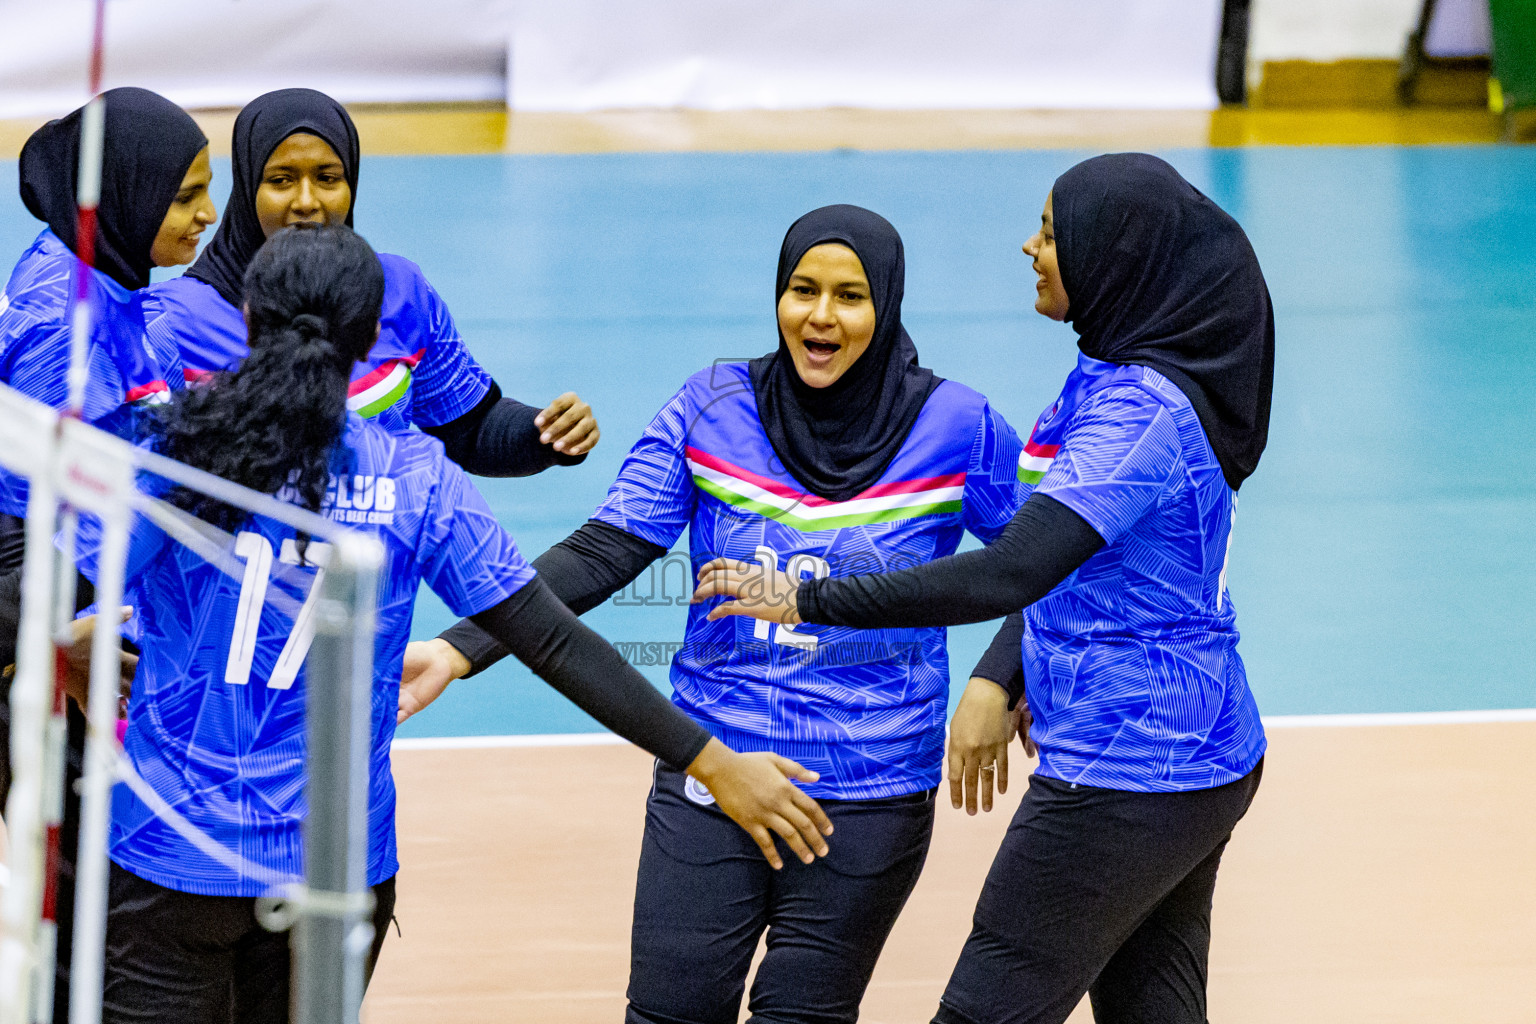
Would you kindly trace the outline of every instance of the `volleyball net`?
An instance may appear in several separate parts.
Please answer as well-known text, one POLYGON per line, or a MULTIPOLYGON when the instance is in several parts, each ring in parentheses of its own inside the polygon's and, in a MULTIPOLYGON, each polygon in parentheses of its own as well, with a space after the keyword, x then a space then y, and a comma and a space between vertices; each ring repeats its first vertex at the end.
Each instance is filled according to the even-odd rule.
MULTIPOLYGON (((0 385, 0 469, 26 484, 25 548, 16 654, 10 692, 9 882, 0 905, 0 1024, 52 1021, 60 883, 66 746, 66 701, 82 696, 72 679, 89 679, 75 874, 69 1005, 71 1024, 97 1024, 101 1019, 111 828, 114 793, 141 818, 131 827, 158 835, 210 875, 257 897, 257 918, 270 931, 292 930, 292 1020, 305 1024, 356 1022, 362 997, 364 961, 372 938, 372 896, 366 880, 375 603, 383 550, 376 540, 303 509, 149 452, 0 385), (168 686, 185 702, 203 699, 223 708, 229 730, 249 732, 211 747, 210 757, 229 756, 227 781, 190 799, 174 767, 146 758, 157 770, 138 771, 122 746, 139 742, 123 715, 136 716, 147 686, 168 686), (274 859, 259 832, 284 810, 242 798, 248 761, 264 772, 302 780, 285 806, 302 809, 302 856, 274 859), (150 537, 162 577, 203 582, 182 595, 193 630, 157 630, 142 624, 143 610, 155 605, 153 574, 127 580, 130 549, 142 553, 150 537), (195 674, 176 678, 167 666, 207 661, 212 650, 220 664, 203 685, 231 689, 198 698, 195 674), (190 512, 206 499, 231 510, 232 532, 190 512), (125 635, 140 654, 126 702, 125 635), (94 603, 77 613, 80 582, 94 583, 94 603)), ((202 706, 182 716, 189 730, 218 716, 202 706)), ((152 718, 162 738, 178 726, 159 704, 152 718)))

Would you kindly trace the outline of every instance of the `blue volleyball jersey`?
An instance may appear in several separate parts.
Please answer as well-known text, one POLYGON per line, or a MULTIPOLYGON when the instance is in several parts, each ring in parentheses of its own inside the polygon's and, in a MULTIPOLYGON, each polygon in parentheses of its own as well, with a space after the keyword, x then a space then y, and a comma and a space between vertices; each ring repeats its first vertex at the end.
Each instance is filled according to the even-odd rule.
MULTIPOLYGON (((669 549, 687 527, 694 571, 716 556, 770 565, 799 577, 848 575, 909 567, 955 551, 966 528, 985 542, 994 540, 1018 509, 1020 439, 980 394, 949 380, 934 389, 897 455, 874 485, 848 501, 829 501, 810 494, 782 468, 761 425, 746 364, 720 364, 695 374, 656 416, 630 453, 594 518, 669 549)), ((804 788, 814 796, 835 799, 869 799, 907 794, 939 785, 949 677, 944 628, 858 630, 809 624, 789 628, 738 616, 707 622, 709 604, 690 607, 684 641, 670 668, 676 705, 737 751, 775 751, 821 773, 821 781, 804 788)))
MULTIPOLYGON (((67 405, 71 325, 71 302, 78 259, 51 230, 45 229, 21 257, 0 295, 0 382, 59 410, 67 405)), ((183 372, 175 345, 154 345, 146 336, 141 307, 142 292, 128 291, 101 271, 90 272, 91 325, 88 349, 88 373, 82 412, 84 420, 127 439, 132 437, 145 407, 167 400, 170 388, 182 388, 183 372)), ((28 492, 26 480, 0 469, 0 512, 24 516, 28 492)))
MULTIPOLYGON (((396 432, 412 425, 441 426, 471 411, 489 392, 493 378, 472 358, 443 300, 412 261, 390 254, 379 254, 385 281, 379 337, 366 359, 354 366, 347 408, 396 432)), ((224 300, 213 286, 186 276, 149 286, 144 298, 144 319, 151 339, 179 350, 188 379, 196 379, 211 372, 236 369, 248 352, 246 327, 241 311, 224 300)))
POLYGON ((1226 564, 1237 505, 1191 403, 1179 389, 1151 367, 1112 365, 1081 354, 1058 399, 1039 418, 1026 445, 1020 474, 1027 488, 1049 496, 1077 512, 1105 539, 1105 545, 1052 592, 1024 610, 1023 663, 1041 774, 1066 781, 1120 790, 1160 792, 1209 788, 1237 780, 1251 771, 1266 750, 1263 729, 1239 653, 1235 614, 1226 584, 1226 564))
MULTIPOLYGON (((127 570, 128 598, 140 622, 142 651, 129 707, 125 752, 135 770, 191 824, 229 851, 282 877, 303 875, 301 824, 305 809, 305 654, 314 630, 297 627, 330 547, 312 539, 301 559, 293 529, 254 515, 235 537, 220 538, 237 568, 229 573, 183 546, 141 516, 134 523, 127 570)), ((394 828, 395 793, 388 758, 395 727, 401 669, 418 585, 424 581, 458 615, 482 612, 514 594, 535 575, 479 494, 437 440, 414 432, 392 433, 350 414, 339 458, 350 463, 333 483, 322 514, 380 539, 386 550, 379 588, 373 675, 369 803, 368 882, 376 885, 398 871, 394 828)), ((259 896, 272 886, 220 863, 188 842, 123 785, 114 791, 110 845, 112 860, 142 878, 179 891, 228 896, 259 896)), ((82 517, 81 568, 94 578, 99 526, 93 518, 82 517)))

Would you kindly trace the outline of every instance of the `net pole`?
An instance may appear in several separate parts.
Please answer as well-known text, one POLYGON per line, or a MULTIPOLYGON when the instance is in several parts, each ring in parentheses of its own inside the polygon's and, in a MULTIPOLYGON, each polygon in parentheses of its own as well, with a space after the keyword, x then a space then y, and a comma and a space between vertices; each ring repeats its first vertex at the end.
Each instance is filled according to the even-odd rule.
POLYGON ((115 727, 118 713, 121 647, 117 609, 122 606, 129 531, 127 517, 120 515, 106 520, 98 562, 96 594, 98 603, 91 648, 88 725, 76 872, 76 893, 70 979, 70 1024, 101 1024, 108 875, 107 847, 111 789, 116 777, 117 744, 115 727))
MULTIPOLYGON (((60 509, 61 547, 56 559, 55 670, 54 705, 45 736, 46 772, 52 777, 45 788, 46 847, 34 1021, 38 1024, 51 1023, 57 964, 57 904, 60 881, 64 770, 67 742, 66 698, 64 688, 76 592, 74 556, 78 520, 76 510, 66 502, 60 509)), ((90 297, 101 186, 105 127, 105 101, 101 94, 104 42, 105 0, 95 0, 88 82, 89 98, 82 115, 77 182, 76 263, 72 305, 66 407, 60 421, 81 420, 89 371, 89 343, 92 321, 90 297)))
POLYGON ((51 423, 26 442, 34 445, 42 471, 30 474, 15 675, 9 699, 11 717, 10 748, 13 779, 5 811, 9 843, 10 883, 0 903, 5 935, 0 942, 0 1024, 22 1024, 35 1018, 38 981, 38 936, 46 855, 43 814, 46 767, 44 734, 53 679, 50 629, 53 583, 53 529, 57 511, 57 497, 50 470, 54 448, 54 427, 51 423))
POLYGON ((78 525, 78 514, 65 503, 59 510, 60 537, 58 550, 53 551, 52 680, 49 705, 50 710, 43 732, 43 786, 41 796, 44 848, 41 905, 38 931, 33 1022, 41 1024, 52 1021, 57 967, 57 911, 61 866, 65 771, 68 744, 65 683, 68 669, 68 649, 72 642, 72 623, 76 597, 76 572, 73 559, 78 525))
POLYGON ((371 923, 372 895, 367 883, 368 794, 370 749, 372 668, 377 580, 383 554, 375 541, 345 537, 335 548, 316 610, 315 640, 307 662, 308 775, 306 784, 307 814, 304 825, 306 882, 293 942, 294 1024, 338 1024, 357 1020, 363 995, 364 958, 374 936, 371 923))

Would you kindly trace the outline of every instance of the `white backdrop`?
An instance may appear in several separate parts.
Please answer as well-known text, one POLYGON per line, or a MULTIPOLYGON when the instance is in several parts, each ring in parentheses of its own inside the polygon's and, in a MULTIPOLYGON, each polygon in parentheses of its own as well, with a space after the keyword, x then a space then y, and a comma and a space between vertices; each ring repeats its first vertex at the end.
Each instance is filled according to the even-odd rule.
POLYGON ((1220 0, 729 0, 553 0, 520 4, 512 60, 511 102, 521 110, 585 110, 627 106, 683 106, 710 109, 842 106, 885 108, 1184 108, 1214 106, 1214 59, 1220 19, 1220 0))
MULTIPOLYGON (((500 100, 506 95, 506 59, 511 20, 511 0, 109 0, 107 7, 105 85, 138 85, 156 90, 187 107, 238 106, 267 90, 289 86, 311 86, 348 101, 500 100)), ((84 102, 93 0, 0 0, 0 118, 62 113, 84 102)))
MULTIPOLYGON (((106 84, 143 84, 189 107, 238 105, 269 88, 306 84, 350 101, 508 100, 517 109, 571 111, 621 107, 782 108, 841 106, 892 108, 1184 108, 1214 106, 1213 69, 1221 0, 109 0, 106 84)), ((91 0, 0 0, 0 116, 29 116, 68 110, 84 100, 91 0)))

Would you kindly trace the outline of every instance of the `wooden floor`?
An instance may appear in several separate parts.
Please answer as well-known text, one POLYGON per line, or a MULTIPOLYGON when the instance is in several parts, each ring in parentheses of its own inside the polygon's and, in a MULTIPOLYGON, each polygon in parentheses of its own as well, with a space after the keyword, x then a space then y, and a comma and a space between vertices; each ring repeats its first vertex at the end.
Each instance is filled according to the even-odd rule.
MULTIPOLYGON (((782 111, 615 110, 576 114, 508 111, 499 105, 467 104, 353 106, 365 154, 572 153, 676 151, 758 151, 1016 149, 1160 149, 1247 145, 1404 145, 1496 142, 1503 128, 1498 118, 1479 108, 1348 109, 1222 109, 1214 111, 1001 110, 881 111, 838 108, 782 111)), ((235 110, 196 111, 216 155, 228 155, 235 110)), ((0 158, 14 159, 28 136, 44 119, 0 120, 0 158)))
MULTIPOLYGON (((1228 850, 1216 898, 1210 992, 1212 1021, 1250 1024, 1527 1024, 1536 1018, 1536 871, 1536 723, 1274 729, 1263 788, 1228 850)), ((627 746, 402 752, 395 759, 400 798, 399 916, 404 937, 390 934, 365 1012, 367 1024, 524 1022, 528 1024, 613 1024, 623 1017, 630 904, 650 767, 646 756, 627 746)), ((942 806, 926 870, 885 951, 864 1005, 865 1022, 927 1022, 966 933, 975 896, 1018 795, 1016 790, 993 815, 970 818, 942 806)))

